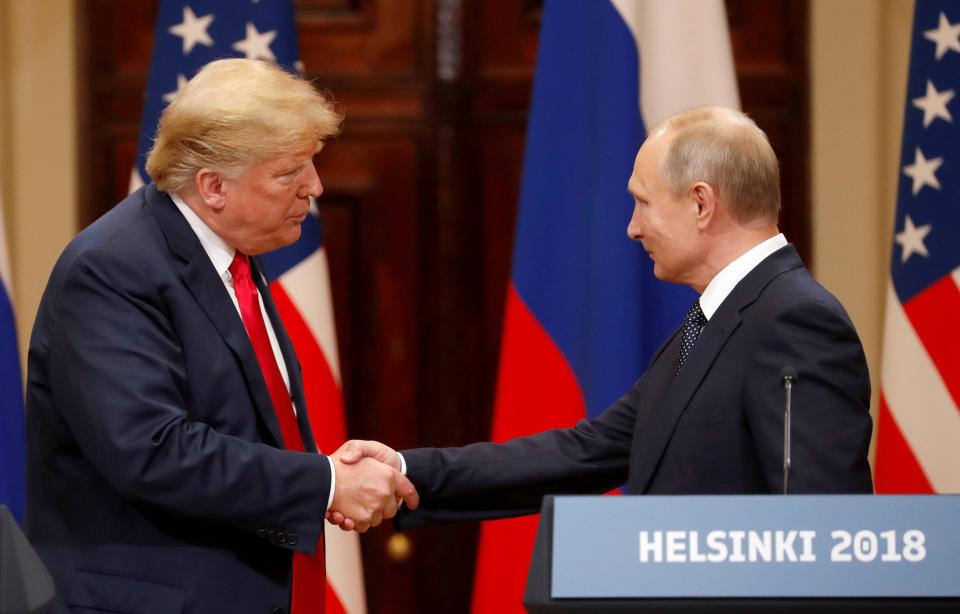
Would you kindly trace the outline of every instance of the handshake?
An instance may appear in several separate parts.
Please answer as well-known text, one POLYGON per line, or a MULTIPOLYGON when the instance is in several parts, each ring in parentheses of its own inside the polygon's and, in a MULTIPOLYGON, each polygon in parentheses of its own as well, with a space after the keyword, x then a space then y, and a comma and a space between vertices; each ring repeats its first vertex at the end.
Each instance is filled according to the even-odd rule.
POLYGON ((326 520, 346 531, 354 530, 361 533, 396 515, 403 502, 411 509, 416 509, 419 504, 419 495, 410 480, 401 473, 402 462, 399 454, 390 447, 375 441, 352 440, 345 443, 331 457, 336 477, 335 490, 331 506, 326 513, 326 520))

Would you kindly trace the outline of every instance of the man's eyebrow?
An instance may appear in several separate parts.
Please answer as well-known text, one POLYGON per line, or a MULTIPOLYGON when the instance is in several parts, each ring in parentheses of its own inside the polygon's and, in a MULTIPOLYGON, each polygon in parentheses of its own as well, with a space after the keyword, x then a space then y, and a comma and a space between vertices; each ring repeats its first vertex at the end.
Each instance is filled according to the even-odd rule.
POLYGON ((305 163, 295 163, 282 167, 274 173, 277 176, 288 174, 305 166, 305 163))

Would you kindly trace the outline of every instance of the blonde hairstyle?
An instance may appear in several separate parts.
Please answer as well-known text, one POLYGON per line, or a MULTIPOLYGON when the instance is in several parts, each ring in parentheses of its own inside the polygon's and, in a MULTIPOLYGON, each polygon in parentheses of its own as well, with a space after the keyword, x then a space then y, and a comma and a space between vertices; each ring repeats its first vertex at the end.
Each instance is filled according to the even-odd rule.
POLYGON ((146 164, 146 170, 161 191, 176 192, 190 185, 199 169, 209 168, 234 176, 251 163, 294 153, 309 146, 319 147, 325 139, 338 133, 342 118, 331 101, 306 81, 268 62, 244 59, 224 59, 207 64, 179 92, 162 114, 146 164))
POLYGON ((781 205, 779 164, 765 133, 744 113, 724 107, 698 107, 681 112, 662 121, 650 133, 667 130, 673 133, 673 139, 660 164, 660 174, 675 196, 680 196, 694 183, 702 181, 710 185, 728 206, 733 217, 738 223, 745 224, 756 222, 777 223, 781 205))

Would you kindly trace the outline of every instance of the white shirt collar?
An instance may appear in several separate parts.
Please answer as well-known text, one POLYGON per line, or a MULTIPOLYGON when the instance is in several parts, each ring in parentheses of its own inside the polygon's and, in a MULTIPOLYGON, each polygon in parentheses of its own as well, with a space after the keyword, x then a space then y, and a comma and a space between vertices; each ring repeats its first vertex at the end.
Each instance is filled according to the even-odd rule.
POLYGON ((226 280, 229 273, 229 268, 233 260, 236 250, 230 246, 204 223, 200 217, 176 194, 170 193, 170 197, 183 215, 196 235, 220 277, 226 280))
POLYGON ((767 257, 788 244, 783 234, 781 233, 758 244, 740 256, 725 267, 711 280, 700 297, 700 306, 707 320, 711 318, 726 298, 733 290, 739 282, 767 257))

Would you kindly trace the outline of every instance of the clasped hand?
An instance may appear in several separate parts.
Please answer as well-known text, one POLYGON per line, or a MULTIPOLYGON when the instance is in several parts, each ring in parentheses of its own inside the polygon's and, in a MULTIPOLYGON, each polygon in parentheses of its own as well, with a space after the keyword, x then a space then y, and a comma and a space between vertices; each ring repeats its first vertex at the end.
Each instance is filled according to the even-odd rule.
POLYGON ((401 502, 411 509, 416 509, 419 503, 419 496, 410 480, 400 473, 401 466, 399 456, 393 449, 374 441, 351 440, 344 444, 331 456, 336 474, 336 484, 332 503, 326 514, 326 519, 344 530, 355 530, 361 533, 396 515, 401 502))

